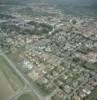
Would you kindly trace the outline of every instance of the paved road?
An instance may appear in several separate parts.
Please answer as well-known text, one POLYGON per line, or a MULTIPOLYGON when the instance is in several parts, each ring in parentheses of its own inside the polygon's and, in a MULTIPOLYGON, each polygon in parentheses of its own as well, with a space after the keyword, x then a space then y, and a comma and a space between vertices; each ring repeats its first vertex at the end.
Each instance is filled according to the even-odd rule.
POLYGON ((16 72, 22 79, 23 81, 24 79, 25 84, 29 86, 33 93, 34 94, 40 99, 38 100, 44 100, 44 97, 40 96, 39 93, 35 88, 24 75, 19 71, 15 65, 14 63, 13 65, 13 62, 0 50, 0 55, 4 57, 7 62, 11 65, 12 69, 16 71, 16 72))

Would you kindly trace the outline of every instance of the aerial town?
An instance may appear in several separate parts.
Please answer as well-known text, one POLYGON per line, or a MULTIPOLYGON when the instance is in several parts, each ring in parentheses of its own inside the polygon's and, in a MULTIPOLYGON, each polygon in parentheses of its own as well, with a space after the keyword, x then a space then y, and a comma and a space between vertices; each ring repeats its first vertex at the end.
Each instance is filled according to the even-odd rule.
MULTIPOLYGON (((27 93, 31 94, 32 92, 33 91, 38 99, 32 99, 35 100, 96 100, 97 98, 97 20, 92 18, 86 17, 85 18, 76 16, 68 15, 63 14, 61 10, 59 9, 55 9, 54 7, 48 6, 44 3, 32 3, 34 4, 29 4, 29 8, 25 7, 17 7, 13 9, 11 7, 11 14, 7 14, 10 13, 10 12, 6 12, 6 14, 0 14, 0 62, 1 64, 1 60, 6 60, 8 66, 18 75, 19 79, 18 79, 13 75, 9 81, 9 82, 15 89, 14 93, 12 93, 13 95, 8 96, 4 98, 6 95, 0 99, 1 100, 22 100, 24 99, 19 99, 20 96, 27 93), (15 84, 14 80, 17 80, 17 84, 15 84), (20 86, 16 85, 20 83, 20 86)), ((7 72, 0 66, 1 67, 0 74, 2 69, 5 74, 5 76, 10 76, 8 75, 12 73, 11 72, 7 72)))

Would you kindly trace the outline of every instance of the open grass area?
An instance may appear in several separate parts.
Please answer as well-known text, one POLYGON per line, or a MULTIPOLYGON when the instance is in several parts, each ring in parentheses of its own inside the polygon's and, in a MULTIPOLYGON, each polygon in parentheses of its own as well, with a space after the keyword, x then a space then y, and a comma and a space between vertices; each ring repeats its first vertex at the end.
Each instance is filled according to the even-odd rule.
POLYGON ((0 100, 5 100, 10 96, 12 96, 15 92, 12 88, 5 76, 1 70, 0 73, 0 100))
POLYGON ((9 98, 7 97, 14 95, 12 94, 17 93, 15 92, 23 88, 23 83, 19 76, 13 71, 7 61, 1 56, 0 57, 0 100, 6 100, 6 98, 9 98))
POLYGON ((25 94, 24 94, 17 99, 19 100, 40 100, 35 96, 34 96, 29 93, 25 94))

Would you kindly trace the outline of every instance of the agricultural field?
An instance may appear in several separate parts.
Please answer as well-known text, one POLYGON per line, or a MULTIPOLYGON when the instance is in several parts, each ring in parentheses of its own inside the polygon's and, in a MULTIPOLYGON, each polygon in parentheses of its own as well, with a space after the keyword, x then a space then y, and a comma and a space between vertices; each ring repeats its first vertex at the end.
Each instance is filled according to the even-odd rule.
POLYGON ((1 55, 0 57, 0 100, 5 100, 9 98, 10 96, 15 95, 16 92, 22 89, 23 89, 23 83, 19 76, 11 69, 9 64, 8 64, 6 60, 5 62, 5 60, 1 55))

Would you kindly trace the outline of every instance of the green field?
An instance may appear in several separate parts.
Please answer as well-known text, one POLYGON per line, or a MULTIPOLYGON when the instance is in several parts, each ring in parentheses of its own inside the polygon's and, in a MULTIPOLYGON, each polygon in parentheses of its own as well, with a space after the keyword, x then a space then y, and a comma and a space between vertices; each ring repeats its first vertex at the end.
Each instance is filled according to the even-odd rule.
POLYGON ((15 92, 12 88, 8 81, 2 72, 1 70, 0 72, 0 100, 5 100, 10 96, 14 94, 15 92))
POLYGON ((28 94, 24 94, 17 99, 19 100, 39 100, 39 99, 29 93, 30 94, 26 93, 28 94))
POLYGON ((10 66, 5 59, 1 56, 0 57, 0 100, 5 100, 9 97, 15 94, 18 90, 23 89, 23 85, 24 85, 22 81, 18 75, 12 70, 10 66))

